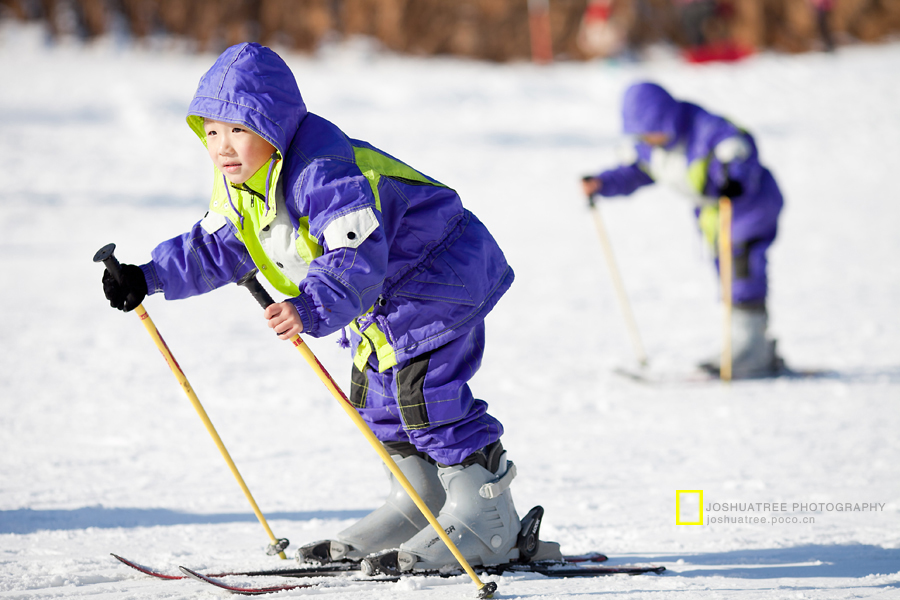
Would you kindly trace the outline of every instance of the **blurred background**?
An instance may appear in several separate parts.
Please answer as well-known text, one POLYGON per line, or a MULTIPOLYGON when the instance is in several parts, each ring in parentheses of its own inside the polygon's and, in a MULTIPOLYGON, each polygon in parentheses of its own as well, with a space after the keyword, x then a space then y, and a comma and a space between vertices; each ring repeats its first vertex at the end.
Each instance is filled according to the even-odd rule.
POLYGON ((647 48, 659 44, 673 45, 690 61, 735 60, 764 49, 793 53, 828 50, 844 44, 880 42, 900 33, 900 0, 190 0, 0 0, 0 20, 43 21, 51 38, 73 37, 85 40, 104 35, 153 40, 176 40, 191 50, 216 52, 241 41, 256 41, 278 48, 308 53, 329 42, 360 36, 376 40, 384 49, 419 56, 450 55, 501 62, 532 59, 538 62, 603 58, 638 59, 647 48))
MULTIPOLYGON (((274 47, 293 70, 310 110, 454 188, 496 237, 516 272, 516 283, 489 317, 487 354, 475 388, 501 422, 521 475, 515 482, 516 506, 547 509, 542 533, 573 553, 602 550, 621 562, 659 562, 671 570, 665 577, 558 581, 516 577, 504 591, 507 598, 672 597, 682 600, 900 598, 900 234, 900 189, 894 167, 900 164, 900 0, 0 0, 0 270, 4 275, 0 316, 0 598, 110 600, 197 597, 199 588, 134 576, 108 555, 113 551, 153 566, 266 568, 268 541, 203 426, 137 318, 108 308, 93 254, 112 241, 122 262, 142 264, 156 244, 186 230, 207 211, 212 167, 183 116, 198 81, 225 46, 250 39, 274 47), (787 199, 771 261, 770 328, 791 367, 835 370, 829 378, 752 380, 728 386, 691 382, 649 385, 622 378, 613 371, 635 361, 602 249, 581 188, 581 177, 620 162, 622 93, 632 82, 650 80, 750 130, 787 199), (878 502, 882 512, 816 512, 814 524, 676 526, 675 490, 700 490, 713 502, 878 502)), ((298 544, 333 535, 382 502, 386 488, 380 461, 292 346, 274 341, 247 292, 233 287, 178 303, 151 296, 146 305, 275 531, 298 544)), ((718 348, 722 328, 717 277, 689 206, 675 190, 649 185, 629 201, 603 203, 603 218, 653 370, 678 377, 718 348)), ((469 582, 324 590, 329 600, 458 600, 469 582)), ((340 384, 348 382, 350 356, 330 337, 306 341, 340 384)))

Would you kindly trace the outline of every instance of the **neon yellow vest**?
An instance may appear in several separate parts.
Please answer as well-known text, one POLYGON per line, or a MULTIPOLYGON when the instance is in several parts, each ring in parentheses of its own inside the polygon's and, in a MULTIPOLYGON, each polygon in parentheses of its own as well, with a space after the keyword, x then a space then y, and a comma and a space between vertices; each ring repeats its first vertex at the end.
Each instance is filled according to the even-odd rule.
MULTIPOLYGON (((214 169, 216 174, 209 210, 224 216, 234 224, 236 237, 245 245, 255 265, 276 290, 293 298, 300 294, 298 283, 291 280, 264 251, 260 242, 260 233, 275 220, 277 214, 276 185, 284 162, 279 157, 271 160, 261 167, 246 183, 239 186, 228 183, 221 171, 214 169), (263 196, 267 186, 268 176, 268 200, 263 196), (272 160, 275 164, 269 172, 272 160)), ((298 253, 307 264, 323 253, 323 248, 309 233, 309 218, 304 218, 300 221, 295 245, 298 253)))

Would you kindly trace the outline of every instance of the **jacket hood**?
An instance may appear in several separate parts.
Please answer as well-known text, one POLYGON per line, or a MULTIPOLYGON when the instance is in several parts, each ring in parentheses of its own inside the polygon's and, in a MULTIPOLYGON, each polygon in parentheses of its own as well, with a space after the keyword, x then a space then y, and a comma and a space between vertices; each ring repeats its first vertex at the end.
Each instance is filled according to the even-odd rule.
POLYGON ((677 124, 680 102, 675 99, 662 87, 653 83, 645 82, 632 85, 625 92, 623 103, 623 128, 625 133, 635 135, 658 132, 668 134, 671 138, 675 138, 677 133, 677 124))
POLYGON ((220 55, 214 64, 202 77, 188 110, 187 122, 205 144, 206 140, 203 119, 208 118, 228 123, 239 124, 270 142, 284 156, 307 110, 292 72, 280 56, 270 49, 255 43, 243 43, 229 48, 220 55))

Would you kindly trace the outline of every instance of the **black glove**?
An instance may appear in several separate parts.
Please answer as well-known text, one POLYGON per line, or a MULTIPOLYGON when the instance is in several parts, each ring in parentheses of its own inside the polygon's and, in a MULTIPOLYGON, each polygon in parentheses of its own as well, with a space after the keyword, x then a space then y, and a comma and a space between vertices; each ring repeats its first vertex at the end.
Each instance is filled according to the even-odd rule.
POLYGON ((122 280, 120 284, 108 270, 104 270, 102 281, 105 296, 110 302, 110 306, 126 312, 130 312, 141 304, 147 293, 147 284, 142 270, 138 266, 127 264, 121 264, 120 269, 122 280))
MULTIPOLYGON (((594 208, 596 201, 595 197, 599 195, 598 191, 591 194, 586 194, 586 199, 590 208, 594 208)), ((590 175, 582 176, 582 182, 587 183, 597 179, 595 176, 590 175)))
POLYGON ((744 191, 742 184, 738 181, 727 178, 724 184, 720 187, 719 194, 720 196, 724 196, 730 198, 735 198, 741 196, 744 191))

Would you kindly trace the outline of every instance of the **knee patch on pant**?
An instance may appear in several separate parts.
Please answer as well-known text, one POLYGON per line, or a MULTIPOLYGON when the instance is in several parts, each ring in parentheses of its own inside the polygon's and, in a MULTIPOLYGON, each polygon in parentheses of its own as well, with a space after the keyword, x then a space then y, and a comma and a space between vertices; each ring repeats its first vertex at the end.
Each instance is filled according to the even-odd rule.
POLYGON ((750 277, 750 256, 749 249, 750 243, 737 246, 733 250, 740 250, 740 254, 735 253, 733 257, 733 269, 735 279, 746 279, 750 277))
POLYGON ((426 353, 411 360, 409 364, 401 369, 396 375, 399 408, 404 424, 404 428, 408 430, 428 428, 430 424, 424 393, 424 384, 429 365, 430 353, 426 353))
POLYGON ((365 408, 369 389, 368 379, 365 373, 357 368, 355 364, 352 366, 349 402, 356 408, 365 408))

